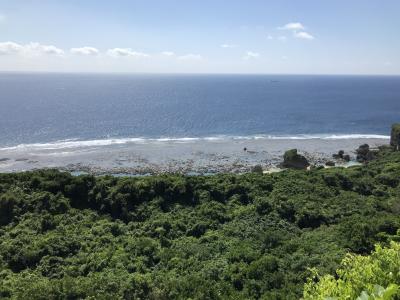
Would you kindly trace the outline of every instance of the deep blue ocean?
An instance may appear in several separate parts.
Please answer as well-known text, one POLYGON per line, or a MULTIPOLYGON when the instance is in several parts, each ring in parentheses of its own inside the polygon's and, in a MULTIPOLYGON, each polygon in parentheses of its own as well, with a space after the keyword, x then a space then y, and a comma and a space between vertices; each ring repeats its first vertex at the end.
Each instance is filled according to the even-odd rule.
POLYGON ((400 77, 378 76, 302 76, 280 75, 121 75, 0 73, 0 147, 31 143, 44 143, 69 139, 84 140, 131 138, 175 138, 223 136, 230 137, 263 136, 282 137, 345 135, 361 134, 368 135, 388 135, 392 123, 400 121, 400 77))

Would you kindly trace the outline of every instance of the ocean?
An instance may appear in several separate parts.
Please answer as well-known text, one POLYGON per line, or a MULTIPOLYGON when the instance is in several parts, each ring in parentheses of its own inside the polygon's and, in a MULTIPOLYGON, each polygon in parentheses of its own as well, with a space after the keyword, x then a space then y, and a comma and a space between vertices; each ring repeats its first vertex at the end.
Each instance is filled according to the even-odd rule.
POLYGON ((159 139, 222 138, 246 137, 251 138, 273 138, 290 137, 294 138, 347 136, 348 138, 364 136, 388 135, 391 123, 400 121, 400 77, 379 76, 312 76, 256 75, 124 75, 0 73, 0 146, 7 147, 23 144, 48 143, 59 141, 86 143, 100 140, 107 145, 111 141, 118 143, 134 140, 159 139))
POLYGON ((83 171, 98 174, 153 174, 169 172, 205 174, 219 172, 245 172, 258 163, 266 168, 276 166, 281 160, 283 152, 290 148, 297 148, 316 164, 320 164, 329 159, 340 149, 354 156, 354 149, 362 143, 378 146, 387 143, 391 124, 400 121, 400 77, 378 76, 320 76, 264 75, 166 75, 86 74, 0 73, 0 172, 9 172, 51 167, 79 173, 83 171))

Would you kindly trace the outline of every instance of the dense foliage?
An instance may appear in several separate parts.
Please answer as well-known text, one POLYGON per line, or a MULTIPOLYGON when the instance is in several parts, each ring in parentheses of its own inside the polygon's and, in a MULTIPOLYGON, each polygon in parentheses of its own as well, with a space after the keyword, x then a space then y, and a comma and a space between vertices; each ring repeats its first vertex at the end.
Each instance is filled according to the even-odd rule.
POLYGON ((327 299, 338 300, 354 299, 367 300, 387 300, 400 298, 400 244, 392 242, 389 248, 384 248, 377 246, 375 251, 369 256, 365 256, 348 254, 341 264, 341 268, 336 271, 338 279, 331 275, 326 275, 319 278, 317 272, 309 281, 305 286, 304 299, 315 300, 323 300, 327 299))
POLYGON ((369 254, 377 243, 388 245, 400 227, 400 152, 380 151, 378 159, 365 166, 304 171, 289 170, 269 175, 260 174, 201 176, 186 176, 171 175, 136 178, 77 176, 50 170, 11 174, 0 174, 0 298, 27 299, 287 299, 297 299, 302 296, 304 284, 311 273, 310 268, 317 268, 320 274, 335 274, 345 253, 369 254))

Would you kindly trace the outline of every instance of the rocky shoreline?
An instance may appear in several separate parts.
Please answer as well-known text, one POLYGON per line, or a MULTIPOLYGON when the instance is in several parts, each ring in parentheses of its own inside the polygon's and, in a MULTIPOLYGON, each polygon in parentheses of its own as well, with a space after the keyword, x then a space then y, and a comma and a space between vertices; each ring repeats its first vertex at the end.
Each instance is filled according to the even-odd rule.
POLYGON ((15 172, 38 169, 55 168, 75 174, 86 173, 96 175, 111 174, 117 176, 140 176, 175 173, 190 175, 204 175, 220 173, 244 173, 256 170, 266 172, 272 172, 277 170, 282 162, 283 155, 286 150, 294 148, 298 149, 299 153, 306 158, 310 165, 317 166, 333 165, 338 166, 348 166, 356 163, 358 154, 356 150, 359 145, 368 144, 373 148, 389 143, 388 139, 379 139, 365 138, 363 139, 350 139, 328 140, 317 139, 291 140, 234 140, 202 142, 192 141, 185 143, 167 143, 131 144, 90 147, 35 149, 30 148, 0 149, 0 172, 15 172), (337 155, 339 149, 349 156, 349 162, 337 155))

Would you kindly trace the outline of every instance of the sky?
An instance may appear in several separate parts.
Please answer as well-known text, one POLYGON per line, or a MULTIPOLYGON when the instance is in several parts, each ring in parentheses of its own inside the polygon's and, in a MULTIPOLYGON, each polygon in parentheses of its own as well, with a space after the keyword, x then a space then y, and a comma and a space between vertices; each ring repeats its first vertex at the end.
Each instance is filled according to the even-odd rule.
POLYGON ((125 0, 68 0, 0 0, 0 71, 101 72, 190 73, 303 74, 367 74, 400 75, 400 0, 243 0, 125 0))

